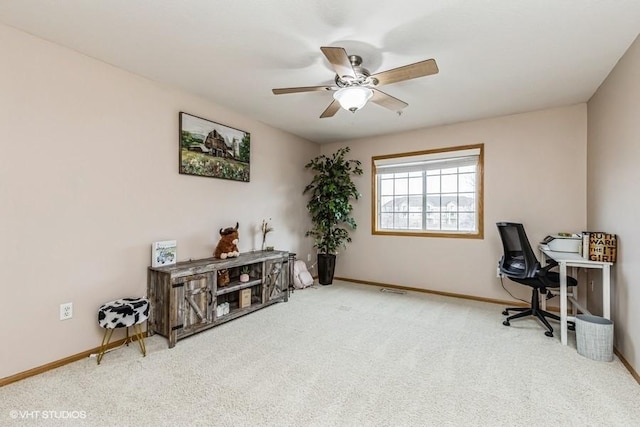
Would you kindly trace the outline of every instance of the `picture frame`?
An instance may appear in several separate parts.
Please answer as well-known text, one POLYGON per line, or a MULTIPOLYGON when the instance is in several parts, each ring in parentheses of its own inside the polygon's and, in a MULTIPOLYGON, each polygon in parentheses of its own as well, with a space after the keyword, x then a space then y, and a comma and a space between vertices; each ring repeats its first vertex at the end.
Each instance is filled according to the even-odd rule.
POLYGON ((250 133, 183 112, 179 112, 179 173, 189 175, 217 178, 246 182, 250 182, 250 133))
POLYGON ((161 267, 176 264, 177 252, 177 240, 168 240, 166 241, 158 241, 152 243, 151 259, 152 263, 152 267, 161 267))

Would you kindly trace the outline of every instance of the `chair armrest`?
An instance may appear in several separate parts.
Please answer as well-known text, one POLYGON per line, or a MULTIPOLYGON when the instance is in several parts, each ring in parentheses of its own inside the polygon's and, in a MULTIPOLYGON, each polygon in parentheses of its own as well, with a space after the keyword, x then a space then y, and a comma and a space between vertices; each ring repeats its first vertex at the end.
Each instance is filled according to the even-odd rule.
POLYGON ((550 270, 558 265, 557 261, 556 261, 552 259, 548 259, 548 262, 546 266, 540 268, 537 273, 541 276, 546 276, 546 275, 550 270))

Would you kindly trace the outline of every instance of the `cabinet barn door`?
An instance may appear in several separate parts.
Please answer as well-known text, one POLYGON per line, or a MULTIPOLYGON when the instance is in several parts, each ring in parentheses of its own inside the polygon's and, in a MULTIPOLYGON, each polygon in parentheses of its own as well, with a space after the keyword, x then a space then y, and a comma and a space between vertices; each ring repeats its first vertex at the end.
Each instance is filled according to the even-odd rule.
POLYGON ((207 325, 211 322, 211 306, 212 298, 211 294, 212 284, 212 274, 207 275, 187 276, 184 281, 181 294, 178 298, 178 319, 182 319, 182 327, 177 332, 178 336, 195 332, 200 328, 207 325))
POLYGON ((267 301, 282 296, 283 292, 286 292, 288 288, 288 275, 289 275, 287 258, 279 260, 267 261, 265 263, 264 286, 264 297, 263 301, 267 301))

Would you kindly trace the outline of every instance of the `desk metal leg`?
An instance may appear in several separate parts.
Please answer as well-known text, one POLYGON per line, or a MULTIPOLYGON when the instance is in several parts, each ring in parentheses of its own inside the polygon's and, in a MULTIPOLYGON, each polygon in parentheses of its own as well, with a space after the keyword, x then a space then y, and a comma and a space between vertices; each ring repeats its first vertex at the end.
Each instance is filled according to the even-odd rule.
POLYGON ((603 317, 607 319, 611 319, 611 315, 610 310, 611 310, 610 299, 610 267, 607 263, 602 266, 603 282, 603 317))
POLYGON ((568 335, 567 326, 567 267, 566 262, 559 262, 560 288, 560 325, 561 345, 567 345, 567 333, 568 335))

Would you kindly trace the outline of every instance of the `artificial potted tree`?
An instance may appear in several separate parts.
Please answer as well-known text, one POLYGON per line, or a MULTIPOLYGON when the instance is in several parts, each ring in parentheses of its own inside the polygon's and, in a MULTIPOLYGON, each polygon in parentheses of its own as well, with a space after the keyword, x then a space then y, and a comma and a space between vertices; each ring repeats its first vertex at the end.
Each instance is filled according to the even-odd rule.
POLYGON ((307 208, 311 216, 313 227, 305 235, 314 237, 314 246, 318 251, 317 259, 319 283, 323 285, 331 284, 333 279, 336 255, 339 248, 346 247, 346 243, 351 241, 349 234, 349 228, 356 229, 356 222, 350 215, 353 208, 351 204, 351 199, 359 199, 361 196, 352 180, 352 175, 362 175, 361 162, 357 160, 345 160, 345 155, 350 151, 349 147, 343 147, 330 156, 320 155, 304 166, 315 173, 311 182, 305 188, 302 194, 309 194, 310 198, 307 204, 307 208))

